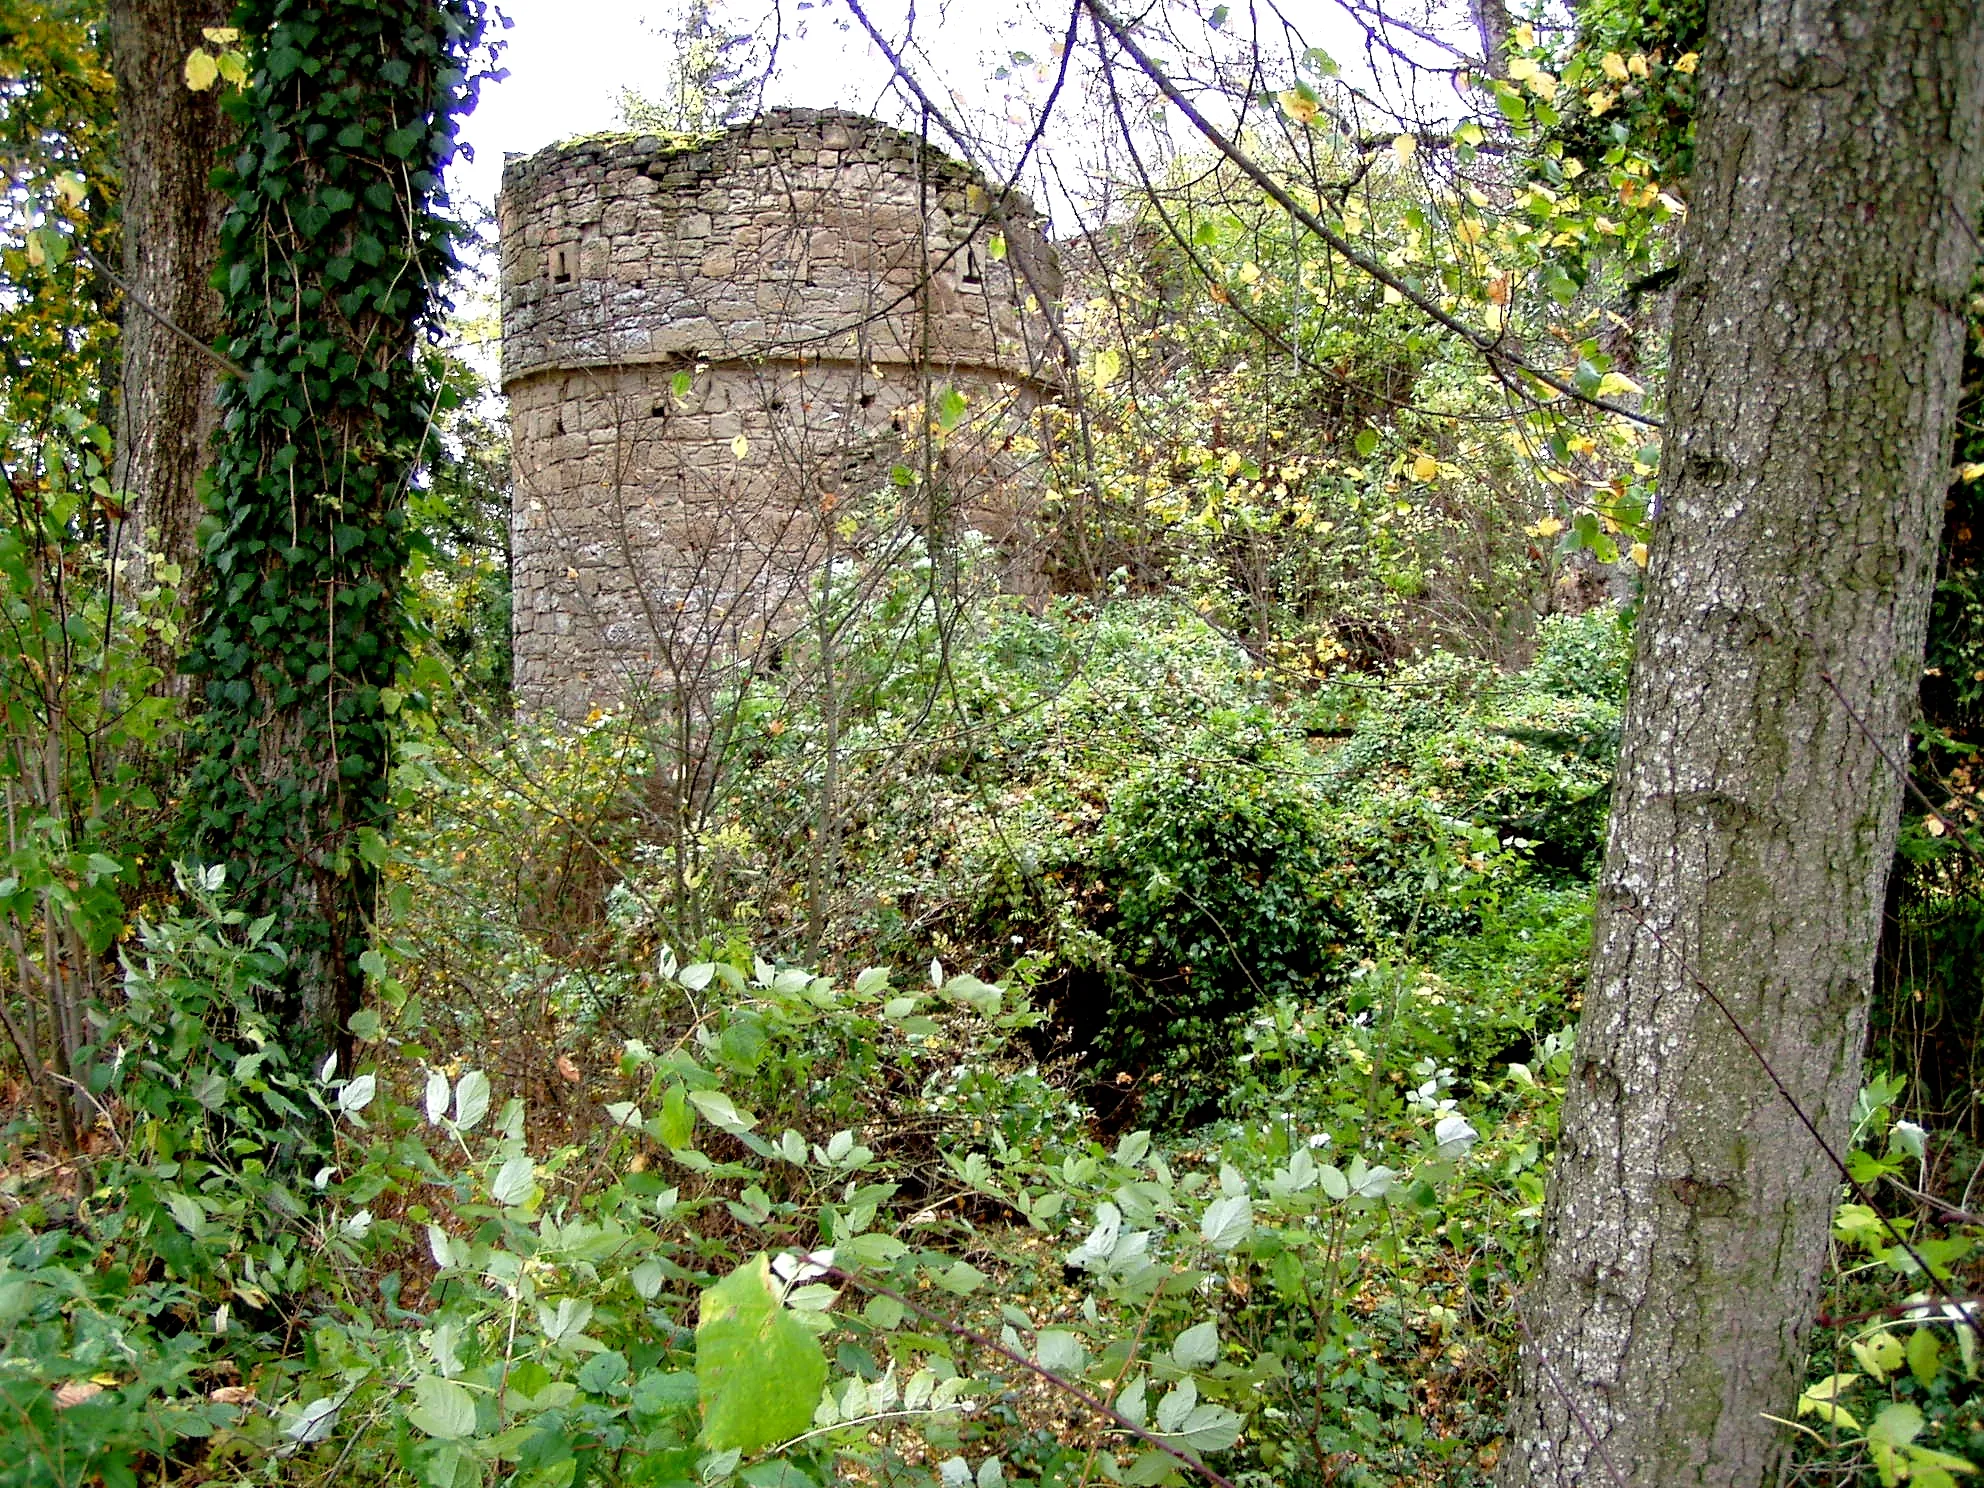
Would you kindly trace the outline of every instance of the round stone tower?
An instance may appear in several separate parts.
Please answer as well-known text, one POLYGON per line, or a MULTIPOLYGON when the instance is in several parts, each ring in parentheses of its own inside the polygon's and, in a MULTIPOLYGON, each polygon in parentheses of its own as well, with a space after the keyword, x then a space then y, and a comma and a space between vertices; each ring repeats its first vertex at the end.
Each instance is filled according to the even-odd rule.
POLYGON ((1028 551, 1029 461, 1040 452, 1040 409, 1061 383, 1042 308, 1060 292, 1059 270, 1036 210, 910 134, 846 112, 788 109, 689 144, 640 135, 581 140, 506 163, 501 200, 502 383, 512 412, 515 683, 522 703, 570 714, 641 688, 694 688, 775 643, 823 558, 859 549, 862 528, 888 500, 915 527, 977 528, 1005 553, 1010 583, 1037 586, 1040 563, 1028 551))

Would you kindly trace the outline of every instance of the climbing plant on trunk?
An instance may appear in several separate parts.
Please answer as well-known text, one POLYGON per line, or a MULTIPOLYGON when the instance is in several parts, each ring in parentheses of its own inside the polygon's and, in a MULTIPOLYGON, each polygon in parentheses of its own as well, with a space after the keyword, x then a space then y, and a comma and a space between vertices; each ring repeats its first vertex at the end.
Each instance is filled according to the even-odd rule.
POLYGON ((248 83, 227 104, 240 132, 223 172, 232 203, 220 234, 225 351, 244 373, 223 383, 211 506, 201 545, 207 585, 187 666, 201 687, 187 825, 193 855, 229 866, 228 881, 254 910, 272 914, 291 963, 273 1009, 308 1056, 334 1043, 357 1004, 382 832, 388 824, 394 682, 406 654, 400 591, 409 550, 405 495, 420 463, 442 382, 426 342, 440 312, 459 227, 448 216, 441 174, 476 88, 470 67, 484 27, 483 0, 246 0, 235 16, 253 58, 248 83))
POLYGON ((1886 875, 1893 855, 1906 727, 1914 707, 1945 492, 1984 159, 1984 13, 1970 0, 1875 0, 1851 8, 1778 0, 1717 0, 1710 8, 1692 194, 1675 315, 1663 486, 1599 898, 1592 975, 1569 1085, 1540 1277, 1526 1299, 1522 1382, 1504 1484, 1749 1488, 1772 1478, 1785 1435, 1765 1414, 1789 1415, 1823 1266, 1837 1173, 1799 1113, 1840 1146, 1857 1085, 1886 875))

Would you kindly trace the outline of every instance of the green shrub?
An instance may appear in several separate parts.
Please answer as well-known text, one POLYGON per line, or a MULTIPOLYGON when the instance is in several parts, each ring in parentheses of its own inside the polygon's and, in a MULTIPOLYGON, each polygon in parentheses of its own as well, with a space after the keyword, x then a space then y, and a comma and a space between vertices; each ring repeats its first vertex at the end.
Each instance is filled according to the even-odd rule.
POLYGON ((1246 749, 1244 740, 1266 732, 1250 719, 1226 736, 1206 729, 1134 777, 1109 808, 1094 863, 1113 905, 1102 927, 1114 950, 1108 1006, 1095 1021, 1094 1050, 1108 1067, 1150 1072, 1148 1111, 1184 1121, 1210 1113, 1226 1080, 1235 1024, 1262 1002, 1283 996, 1325 1001, 1355 958, 1356 931, 1341 905, 1347 876, 1338 862, 1320 802, 1294 769, 1266 748, 1246 749))

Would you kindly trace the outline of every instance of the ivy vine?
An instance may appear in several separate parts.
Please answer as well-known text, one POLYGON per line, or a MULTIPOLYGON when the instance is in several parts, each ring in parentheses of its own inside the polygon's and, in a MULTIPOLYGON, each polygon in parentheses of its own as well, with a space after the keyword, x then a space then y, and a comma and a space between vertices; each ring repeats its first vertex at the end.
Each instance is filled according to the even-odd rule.
POLYGON ((388 826, 394 680, 408 654, 401 593, 410 544, 405 502, 445 389, 432 345, 462 229, 449 215, 442 175, 476 91, 486 0, 244 0, 235 17, 251 61, 247 82, 226 104, 240 137, 215 179, 233 200, 221 237, 224 350, 245 372, 225 384, 202 546, 207 585, 186 667, 202 684, 187 805, 187 847, 205 862, 224 862, 246 908, 275 917, 273 936, 290 950, 289 974, 269 997, 303 1053, 331 1045, 357 1005, 383 831, 388 826))

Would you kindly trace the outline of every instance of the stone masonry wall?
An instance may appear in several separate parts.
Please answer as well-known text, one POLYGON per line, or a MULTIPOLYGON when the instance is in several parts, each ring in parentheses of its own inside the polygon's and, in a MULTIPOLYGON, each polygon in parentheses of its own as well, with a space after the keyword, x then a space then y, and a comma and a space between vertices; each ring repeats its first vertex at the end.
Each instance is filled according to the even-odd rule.
POLYGON ((998 200, 970 170, 900 131, 852 115, 791 109, 686 148, 650 136, 584 141, 507 163, 501 202, 504 388, 511 405, 515 482, 513 525, 516 680, 522 702, 574 716, 635 686, 689 685, 774 635, 826 551, 851 531, 849 515, 923 448, 919 407, 945 389, 964 395, 967 415, 939 439, 938 496, 916 492, 901 504, 936 500, 1007 549, 1015 585, 1028 588, 1026 463, 1038 411, 1059 383, 1036 293, 1058 294, 1060 273, 1032 207, 1015 195, 998 200))

